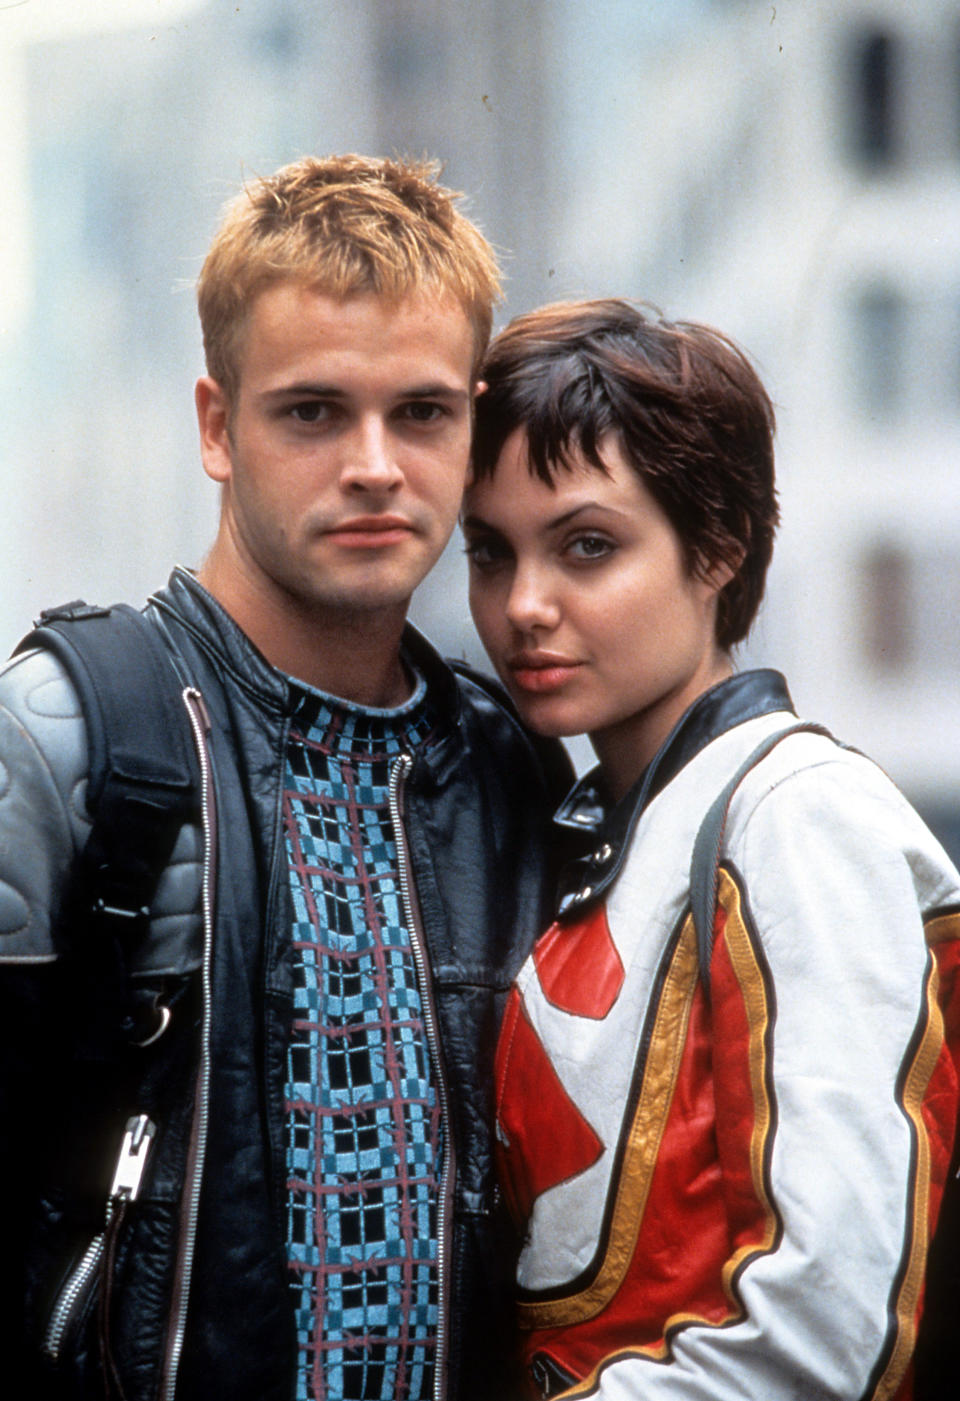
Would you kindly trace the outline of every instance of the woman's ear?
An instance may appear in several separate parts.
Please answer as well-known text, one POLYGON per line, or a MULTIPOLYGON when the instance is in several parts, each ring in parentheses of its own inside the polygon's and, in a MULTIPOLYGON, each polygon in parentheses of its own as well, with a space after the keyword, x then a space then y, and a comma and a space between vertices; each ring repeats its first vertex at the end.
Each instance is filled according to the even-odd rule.
POLYGON ((727 561, 718 561, 710 570, 707 577, 711 583, 719 593, 737 574, 743 559, 743 552, 741 551, 737 560, 732 564, 727 561))
POLYGON ((717 594, 737 575, 745 557, 745 549, 738 545, 728 558, 717 558, 713 563, 708 563, 701 556, 695 563, 693 572, 695 576, 717 594))

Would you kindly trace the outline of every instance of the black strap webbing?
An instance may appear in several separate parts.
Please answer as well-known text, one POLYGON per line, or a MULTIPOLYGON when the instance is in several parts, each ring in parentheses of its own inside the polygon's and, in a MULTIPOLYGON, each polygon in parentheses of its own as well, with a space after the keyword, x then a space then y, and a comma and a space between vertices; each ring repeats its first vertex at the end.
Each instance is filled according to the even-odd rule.
POLYGON ((180 683, 159 629, 133 607, 122 604, 100 609, 79 601, 43 612, 34 630, 23 639, 15 651, 45 646, 59 658, 80 698, 87 730, 89 757, 87 806, 94 823, 81 859, 76 892, 86 910, 110 920, 129 921, 131 936, 145 919, 180 826, 196 810, 196 762, 180 683))

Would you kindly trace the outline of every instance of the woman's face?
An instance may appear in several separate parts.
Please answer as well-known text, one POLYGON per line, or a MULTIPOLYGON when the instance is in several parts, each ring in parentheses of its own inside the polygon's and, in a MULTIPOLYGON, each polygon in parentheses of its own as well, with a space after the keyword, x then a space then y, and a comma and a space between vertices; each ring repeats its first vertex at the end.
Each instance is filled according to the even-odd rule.
POLYGON ((588 732, 615 793, 625 792, 656 752, 688 704, 731 671, 729 660, 715 643, 716 596, 731 575, 722 567, 705 580, 687 572, 679 536, 612 436, 601 447, 609 476, 574 456, 572 471, 558 470, 552 489, 528 471, 526 433, 520 428, 507 439, 493 478, 471 485, 465 500, 464 527, 470 564, 470 602, 475 624, 492 662, 527 724, 542 734, 557 736, 588 732))

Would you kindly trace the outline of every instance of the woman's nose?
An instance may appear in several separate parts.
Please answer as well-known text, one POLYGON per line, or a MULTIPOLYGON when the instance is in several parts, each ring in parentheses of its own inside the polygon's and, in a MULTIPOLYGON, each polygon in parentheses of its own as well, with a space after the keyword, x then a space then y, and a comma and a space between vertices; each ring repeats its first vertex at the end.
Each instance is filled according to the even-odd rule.
POLYGON ((560 610, 546 570, 539 567, 521 564, 516 567, 506 605, 506 615, 512 626, 522 632, 531 632, 538 629, 549 630, 557 626, 560 616, 560 610))

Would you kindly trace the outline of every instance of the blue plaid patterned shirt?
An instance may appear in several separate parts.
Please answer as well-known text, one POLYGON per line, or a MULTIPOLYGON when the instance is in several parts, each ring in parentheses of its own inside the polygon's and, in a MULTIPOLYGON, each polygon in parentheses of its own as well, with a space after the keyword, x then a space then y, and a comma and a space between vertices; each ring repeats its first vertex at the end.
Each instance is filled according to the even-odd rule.
POLYGON ((295 1004, 286 1085, 287 1254, 298 1341, 297 1401, 423 1401, 431 1395, 437 1323, 437 1206, 441 1148, 440 1111, 428 1052, 417 973, 400 892, 396 843, 388 802, 389 773, 399 754, 413 751, 428 740, 432 726, 422 679, 409 703, 395 711, 370 710, 303 688, 288 744, 283 814, 294 908, 295 1004))

